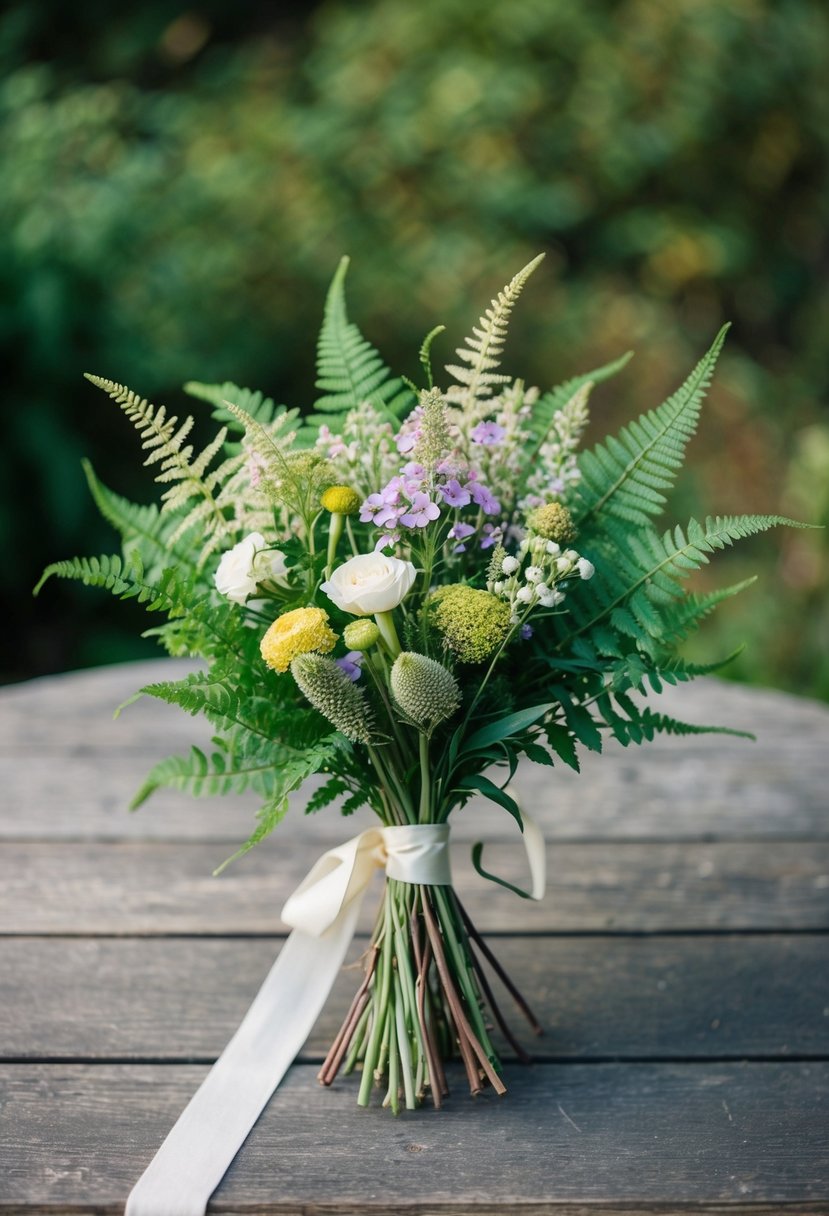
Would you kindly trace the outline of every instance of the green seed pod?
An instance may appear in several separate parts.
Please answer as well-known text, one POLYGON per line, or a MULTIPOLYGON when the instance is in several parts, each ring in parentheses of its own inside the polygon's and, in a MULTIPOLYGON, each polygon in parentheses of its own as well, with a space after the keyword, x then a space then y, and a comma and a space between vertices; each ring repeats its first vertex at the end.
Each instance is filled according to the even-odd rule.
POLYGON ((418 726, 429 732, 438 724, 452 716, 459 707, 461 699, 460 689, 455 678, 442 664, 419 653, 403 651, 397 658, 391 670, 390 681, 391 689, 396 702, 405 715, 418 726))
POLYGON ((373 736, 372 716, 364 693, 334 661, 322 655, 308 653, 295 658, 291 664, 291 671, 297 684, 309 702, 333 724, 341 733, 354 742, 371 743, 373 736))

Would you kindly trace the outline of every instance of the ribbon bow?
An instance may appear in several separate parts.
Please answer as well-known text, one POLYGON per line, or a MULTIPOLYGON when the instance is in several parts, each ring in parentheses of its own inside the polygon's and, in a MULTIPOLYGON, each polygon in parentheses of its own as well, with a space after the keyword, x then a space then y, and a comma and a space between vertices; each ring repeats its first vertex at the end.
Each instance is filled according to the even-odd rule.
MULTIPOLYGON (((376 868, 385 868, 387 877, 414 884, 451 885, 447 823, 369 829, 322 855, 285 904, 281 918, 293 929, 241 1024, 128 1197, 125 1216, 204 1216, 209 1200, 283 1076, 300 1051, 323 1008, 353 937, 362 900, 376 868)), ((524 813, 524 839, 532 875, 532 898, 541 899, 544 892, 544 840, 535 822, 524 813)))

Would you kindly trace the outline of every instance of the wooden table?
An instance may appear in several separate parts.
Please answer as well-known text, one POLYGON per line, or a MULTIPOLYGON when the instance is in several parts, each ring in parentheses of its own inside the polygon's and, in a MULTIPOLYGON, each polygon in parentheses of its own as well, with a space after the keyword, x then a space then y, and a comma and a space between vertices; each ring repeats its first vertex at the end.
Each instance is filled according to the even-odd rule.
MULTIPOLYGON (((226 1213, 556 1213, 829 1213, 829 817, 829 708, 710 680, 666 694, 663 707, 687 718, 755 729, 757 744, 719 736, 671 740, 586 759, 582 776, 528 766, 517 781, 549 839, 550 885, 545 903, 532 906, 474 876, 468 861, 470 841, 500 841, 504 872, 521 879, 521 848, 510 819, 493 807, 471 804, 455 818, 456 880, 465 902, 536 1007, 547 1029, 532 1068, 508 1063, 506 1098, 468 1099, 459 1079, 448 1107, 392 1117, 380 1109, 357 1110, 353 1077, 323 1091, 314 1069, 356 983, 345 975, 312 1037, 215 1195, 210 1211, 226 1213)), ((183 665, 162 661, 41 680, 0 693, 2 787, 0 897, 0 1213, 114 1213, 244 1013, 281 942, 280 905, 319 853, 369 822, 326 812, 306 820, 299 805, 269 842, 215 880, 210 872, 249 831, 251 803, 244 798, 198 802, 166 793, 131 817, 124 807, 146 768, 163 755, 207 737, 202 724, 155 702, 142 701, 113 722, 111 710, 137 686, 183 665)))

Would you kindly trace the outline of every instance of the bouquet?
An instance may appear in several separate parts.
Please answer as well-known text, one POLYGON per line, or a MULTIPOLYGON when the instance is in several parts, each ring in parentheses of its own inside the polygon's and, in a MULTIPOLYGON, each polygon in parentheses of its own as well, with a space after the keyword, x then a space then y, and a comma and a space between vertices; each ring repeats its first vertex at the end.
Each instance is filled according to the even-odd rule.
MULTIPOLYGON (((357 994, 319 1074, 326 1086, 342 1071, 361 1073, 357 1102, 367 1106, 375 1093, 395 1113, 428 1099, 439 1108, 447 1093, 445 1060, 458 1054, 471 1092, 505 1088, 494 1028, 526 1058, 493 989, 496 977, 537 1032, 530 1009, 468 917, 452 885, 447 860, 448 825, 474 794, 495 802, 525 834, 534 873, 534 895, 543 884, 543 842, 508 787, 520 759, 578 769, 580 746, 599 752, 608 735, 628 746, 663 732, 686 734, 712 728, 687 725, 647 706, 643 695, 718 667, 690 665, 678 655, 681 643, 718 604, 748 584, 696 595, 685 581, 718 550, 787 520, 772 515, 715 517, 662 531, 655 525, 695 427, 726 330, 669 400, 590 450, 578 451, 588 422, 591 389, 624 367, 624 358, 542 393, 499 371, 510 314, 540 258, 533 260, 494 299, 441 377, 432 375, 432 349, 443 327, 431 330, 419 350, 419 382, 394 376, 345 312, 343 258, 328 294, 318 348, 318 400, 306 416, 233 384, 188 383, 187 392, 208 403, 221 429, 201 452, 191 442, 192 417, 181 422, 118 383, 90 375, 133 422, 162 491, 160 507, 132 505, 85 468, 92 496, 123 542, 120 554, 55 563, 43 575, 78 579, 140 602, 162 621, 149 630, 171 654, 200 657, 204 671, 144 687, 140 692, 206 716, 216 730, 212 751, 165 759, 151 771, 134 805, 163 785, 201 795, 255 790, 263 800, 257 823, 241 854, 272 832, 286 813, 289 795, 308 784, 307 812, 335 803, 345 816, 368 803, 381 828, 353 851, 387 867, 384 895, 357 994)), ((511 885, 484 867, 479 843, 472 860, 484 879, 511 885)))

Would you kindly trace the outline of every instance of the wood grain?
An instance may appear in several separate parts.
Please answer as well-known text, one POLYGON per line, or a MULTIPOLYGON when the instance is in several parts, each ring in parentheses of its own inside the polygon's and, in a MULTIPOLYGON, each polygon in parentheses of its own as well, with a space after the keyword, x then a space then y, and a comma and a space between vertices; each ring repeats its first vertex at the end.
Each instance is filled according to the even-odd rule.
MULTIPOLYGON (((646 844, 598 842, 590 845, 560 844, 548 848, 548 894, 541 904, 518 900, 513 894, 479 878, 473 871, 467 850, 459 845, 452 851, 456 887, 476 922, 486 932, 725 930, 820 930, 829 926, 829 843, 711 843, 646 844)), ((275 836, 216 880, 210 873, 227 855, 226 846, 135 842, 118 844, 7 843, 3 848, 3 880, 0 886, 0 933, 5 934, 272 934, 280 929, 279 909, 315 861, 319 847, 307 839, 286 854, 275 836)), ((498 850, 497 871, 512 882, 526 882, 522 845, 510 843, 498 850)), ((361 926, 371 928, 377 893, 364 903, 361 926)))
MULTIPOLYGON (((310 1066, 295 1066, 248 1139, 211 1204, 211 1212, 292 1213, 359 1211, 372 1213, 518 1211, 557 1213, 562 1203, 587 1216, 596 1204, 627 1205, 634 1211, 661 1212, 708 1204, 812 1204, 829 1201, 829 1166, 825 1138, 829 1081, 829 1064, 551 1065, 507 1069, 508 1094, 500 1101, 489 1094, 474 1102, 462 1093, 461 1076, 452 1073, 453 1096, 439 1115, 427 1108, 395 1119, 382 1110, 356 1111, 353 1078, 322 1091, 310 1066)), ((16 1066, 0 1067, 0 1086, 7 1179, 0 1210, 7 1213, 14 1204, 90 1213, 115 1212, 206 1070, 197 1066, 16 1066)))
MULTIPOLYGON (((536 1059, 583 1059, 778 1058, 829 1055, 829 954, 825 938, 819 935, 729 936, 590 938, 500 937, 490 943, 530 1002, 546 1031, 540 1040, 524 1032, 523 1020, 504 996, 504 1009, 536 1059)), ((281 939, 11 939, 0 940, 0 1056, 5 1059, 203 1061, 215 1059, 235 1030, 280 948, 281 939)), ((318 1059, 327 1051, 357 985, 360 972, 345 968, 305 1049, 304 1059, 318 1059)), ((363 939, 353 946, 349 963, 356 963, 367 942, 363 939)))

